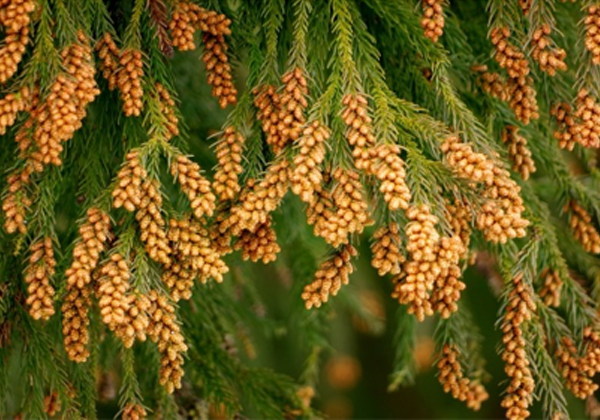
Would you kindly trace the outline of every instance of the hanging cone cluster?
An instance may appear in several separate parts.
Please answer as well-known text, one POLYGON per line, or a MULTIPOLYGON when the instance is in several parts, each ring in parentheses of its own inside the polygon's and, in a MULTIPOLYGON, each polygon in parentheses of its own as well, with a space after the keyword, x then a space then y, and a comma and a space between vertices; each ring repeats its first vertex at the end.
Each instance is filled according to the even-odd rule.
POLYGON ((523 335, 523 324, 531 319, 532 314, 537 310, 532 299, 532 292, 524 282, 522 273, 513 279, 512 289, 508 296, 508 301, 501 326, 503 334, 503 345, 502 358, 505 363, 505 371, 510 380, 505 396, 502 401, 502 407, 507 410, 506 416, 510 419, 525 419, 529 417, 530 413, 528 409, 533 400, 535 386, 526 349, 526 340, 523 335))
POLYGON ((322 304, 327 302, 330 296, 336 296, 342 285, 348 284, 349 280, 349 276, 353 271, 351 259, 357 255, 356 249, 350 245, 346 245, 329 259, 323 262, 315 274, 313 282, 305 286, 302 297, 308 310, 314 307, 319 308, 322 304))
POLYGON ((254 231, 258 225, 266 222, 269 214, 279 206, 289 187, 289 162, 285 159, 280 159, 274 161, 267 171, 264 179, 259 183, 255 185, 249 182, 249 188, 247 192, 241 194, 239 204, 231 209, 231 215, 224 223, 231 226, 233 235, 238 236, 243 230, 254 231))
POLYGON ((464 246, 465 253, 468 251, 472 230, 470 222, 472 218, 472 215, 470 210, 466 204, 456 200, 454 203, 446 202, 446 208, 447 216, 446 218, 452 229, 453 235, 459 237, 464 246))
POLYGON ((478 382, 465 377, 459 359, 461 355, 455 345, 444 344, 441 357, 437 365, 438 371, 438 379, 446 393, 450 393, 456 399, 465 402, 467 407, 475 411, 479 410, 483 401, 487 400, 489 396, 484 387, 478 382))
POLYGON ((118 174, 119 183, 112 193, 113 201, 113 207, 117 209, 123 207, 130 212, 134 212, 137 207, 141 205, 141 188, 142 180, 147 178, 147 173, 140 163, 138 151, 131 151, 126 156, 126 162, 118 174))
POLYGON ((581 127, 577 123, 573 115, 571 106, 567 102, 562 102, 554 105, 551 110, 551 113, 555 118, 558 124, 558 129, 554 133, 554 137, 559 143, 559 148, 572 151, 576 143, 581 143, 581 135, 580 137, 581 127))
POLYGON ((141 420, 147 418, 147 413, 144 407, 139 404, 132 403, 128 403, 124 408, 122 414, 122 420, 141 420))
POLYGON ((30 169, 26 169, 9 175, 7 180, 8 186, 8 191, 2 203, 2 210, 4 213, 4 228, 9 235, 16 232, 23 234, 27 233, 26 216, 27 209, 33 204, 26 187, 29 183, 30 169))
POLYGON ((105 249, 105 245, 110 237, 110 220, 107 214, 96 208, 89 208, 87 215, 87 221, 79 229, 80 238, 73 251, 73 261, 70 267, 66 272, 67 280, 67 294, 64 299, 61 310, 63 315, 63 332, 65 349, 69 358, 76 362, 83 362, 87 360, 89 353, 87 346, 89 338, 89 333, 87 328, 89 324, 88 312, 91 301, 91 290, 92 272, 96 267, 101 254, 105 249))
POLYGON ((543 282, 542 286, 538 292, 538 294, 546 306, 559 307, 560 305, 562 287, 564 283, 558 272, 548 268, 545 268, 540 275, 543 282))
POLYGON ((277 154, 286 146, 286 142, 279 129, 282 124, 280 120, 281 110, 281 98, 275 87, 271 85, 267 85, 258 87, 253 90, 254 100, 254 106, 258 109, 257 113, 257 117, 261 123, 263 132, 265 133, 267 145, 270 145, 274 153, 277 154))
POLYGON ((115 253, 110 256, 109 261, 100 268, 100 277, 97 284, 96 294, 102 320, 109 328, 112 331, 116 331, 125 321, 128 308, 128 303, 126 296, 129 286, 130 270, 127 262, 120 253, 115 253))
POLYGON ((551 33, 551 27, 547 24, 543 24, 540 28, 534 31, 532 39, 533 47, 532 55, 533 59, 537 61, 541 70, 554 77, 557 71, 567 71, 567 66, 565 62, 566 52, 563 48, 552 48, 553 42, 549 36, 551 33))
POLYGON ((117 86, 117 73, 119 68, 121 52, 114 41, 110 33, 106 32, 96 44, 96 50, 100 59, 99 65, 99 69, 102 73, 103 77, 108 81, 109 90, 114 90, 117 86))
POLYGON ((350 235, 362 233, 365 227, 372 223, 369 217, 367 201, 365 201, 363 187, 359 179, 359 175, 354 170, 345 170, 341 168, 337 168, 332 174, 335 184, 331 196, 333 205, 335 210, 327 222, 326 231, 319 232, 318 235, 323 237, 327 241, 336 248, 343 244, 348 244, 350 235))
POLYGON ((145 244, 145 249, 150 258, 166 266, 170 265, 171 259, 170 260, 171 249, 166 234, 165 227, 166 223, 161 213, 162 209, 162 197, 158 188, 160 184, 157 180, 152 180, 148 179, 142 184, 140 190, 142 198, 140 205, 135 217, 139 224, 141 233, 140 238, 145 244))
POLYGON ((393 275, 400 274, 402 265, 405 261, 405 256, 401 253, 399 245, 401 241, 398 230, 398 225, 392 222, 387 226, 382 227, 373 234, 373 242, 371 246, 372 255, 371 265, 377 270, 379 275, 383 276, 389 273, 393 275))
POLYGON ((600 148, 600 106, 594 97, 590 94, 588 90, 584 88, 579 91, 577 97, 577 106, 574 115, 578 122, 578 135, 574 139, 580 143, 583 147, 594 148, 600 148))
POLYGON ((150 307, 150 301, 147 296, 140 294, 136 295, 130 293, 125 296, 125 312, 123 321, 114 332, 122 340, 125 347, 131 349, 136 339, 142 342, 146 340, 149 324, 148 311, 150 307))
POLYGON ((528 180, 530 175, 536 171, 535 163, 532 158, 532 154, 527 145, 527 141, 524 137, 520 135, 518 127, 509 125, 502 133, 502 141, 507 145, 510 158, 513 164, 513 170, 521 175, 524 180, 528 180))
POLYGON ((375 143, 375 138, 373 134, 372 120, 368 113, 368 100, 361 94, 353 95, 349 95, 344 96, 342 104, 344 107, 342 114, 342 118, 347 127, 346 136, 348 142, 353 149, 352 153, 356 168, 360 170, 369 171, 371 166, 371 158, 370 149, 375 143))
POLYGON ((51 283, 51 278, 55 273, 56 262, 51 238, 47 237, 31 244, 30 250, 31 254, 29 260, 29 264, 26 270, 24 279, 27 285, 28 296, 26 302, 29 307, 29 312, 33 319, 40 320, 47 320, 55 313, 53 296, 54 297, 55 291, 51 283))
POLYGON ((54 391, 44 397, 44 412, 50 417, 54 417, 61 409, 61 403, 59 397, 58 391, 54 391))
POLYGON ((392 296, 402 304, 409 305, 408 312, 415 315, 420 322, 426 317, 433 315, 433 309, 430 302, 430 293, 439 269, 436 264, 436 249, 439 239, 439 235, 435 228, 438 221, 436 217, 431 215, 428 207, 424 205, 416 207, 410 207, 406 214, 410 221, 405 228, 408 241, 406 248, 410 258, 404 265, 401 276, 394 278, 395 287, 392 296))
POLYGON ((586 251, 590 253, 596 254, 600 253, 600 235, 592 222, 592 218, 586 210, 573 200, 568 205, 566 210, 569 210, 570 220, 570 226, 574 236, 583 246, 586 251))
POLYGON ((209 232, 201 226, 199 222, 187 217, 180 220, 171 219, 168 232, 168 236, 174 254, 170 265, 166 266, 162 276, 163 281, 171 291, 172 298, 176 301, 183 299, 188 300, 191 296, 191 291, 196 277, 203 283, 212 278, 219 283, 223 281, 223 276, 229 269, 221 259, 219 254, 212 246, 209 236, 209 232))
POLYGON ((30 118, 35 125, 33 133, 33 141, 36 147, 30 156, 34 169, 40 173, 46 165, 52 164, 58 166, 62 164, 60 156, 63 149, 62 143, 71 139, 76 131, 82 126, 82 121, 86 114, 86 108, 100 92, 96 86, 92 52, 88 39, 80 32, 78 36, 78 42, 68 47, 61 52, 61 59, 66 72, 58 75, 51 87, 50 92, 44 101, 32 110, 30 118))
POLYGON ((0 100, 0 135, 4 135, 8 127, 12 126, 15 122, 18 113, 29 109, 30 106, 31 94, 29 87, 23 87, 16 93, 10 93, 0 100))
POLYGON ((585 46, 592 56, 592 62, 597 65, 600 64, 600 7, 597 5, 590 5, 587 10, 587 15, 584 21, 586 28, 585 46))
POLYGON ((170 93, 164 86, 157 82, 155 86, 158 95, 160 110, 166 121, 165 125, 167 129, 165 135, 167 141, 180 134, 178 126, 179 121, 175 113, 176 104, 170 93))
POLYGON ((421 0, 423 12, 423 16, 421 20, 421 25, 425 31, 425 36, 435 42, 443 35, 443 30, 445 22, 443 11, 443 6, 444 0, 421 0))
POLYGON ((486 185, 482 194, 486 200, 480 209, 477 218, 477 226, 484 234, 487 241, 505 243, 508 239, 524 237, 526 233, 526 228, 530 223, 521 216, 524 210, 523 202, 520 196, 520 188, 510 177, 509 172, 496 166, 487 156, 474 152, 469 144, 461 143, 458 137, 453 136, 448 138, 442 146, 448 164, 459 177, 486 185))
POLYGON ((213 193, 211 187, 211 183, 201 175, 201 169, 199 165, 185 156, 181 155, 176 158, 171 167, 171 172, 173 176, 177 178, 182 190, 186 195, 190 201, 191 207, 196 218, 200 219, 205 216, 213 216, 216 205, 216 197, 213 193))
POLYGON ((119 68, 117 74, 117 86, 119 89, 123 103, 123 110, 126 116, 140 116, 143 109, 143 97, 144 93, 142 83, 144 75, 142 56, 141 51, 134 49, 127 49, 121 53, 119 60, 119 68))
POLYGON ((408 209, 409 203, 412 197, 406 181, 406 172, 404 168, 404 162, 399 155, 401 148, 397 145, 377 145, 372 151, 374 156, 371 171, 381 182, 379 189, 390 210, 393 211, 401 209, 404 210, 408 209))
POLYGON ((530 71, 528 62, 524 54, 509 42, 510 30, 506 27, 492 29, 491 34, 491 40, 496 50, 495 59, 501 67, 506 69, 509 77, 507 84, 509 103, 517 118, 527 125, 531 121, 539 118, 536 93, 533 87, 533 81, 529 75, 530 71))
POLYGON ((532 1, 533 0, 519 0, 519 5, 522 10, 524 15, 527 15, 531 9, 532 1))
POLYGON ((461 293, 466 287, 465 283, 461 281, 462 271, 459 265, 459 260, 466 255, 466 249, 458 236, 451 237, 442 237, 438 246, 437 255, 437 260, 440 267, 440 272, 437 276, 434 283, 430 301, 433 310, 438 312, 444 320, 448 318, 459 309, 457 303, 460 299, 461 293))
POLYGON ((283 75, 282 79, 283 87, 283 91, 280 97, 280 114, 279 118, 280 124, 279 131, 282 138, 282 142, 286 144, 297 140, 302 132, 302 128, 305 124, 304 110, 308 107, 308 102, 306 98, 308 94, 307 82, 304 76, 301 68, 294 68, 283 75))
POLYGON ((222 138, 217 144, 215 148, 215 152, 218 162, 212 186, 215 193, 221 201, 233 200, 241 190, 239 180, 239 176, 243 172, 242 159, 242 155, 244 144, 244 139, 242 135, 236 132, 233 127, 227 127, 224 131, 222 138))
POLYGON ((304 129, 303 133, 297 143, 298 153, 294 159, 291 180, 291 188, 294 194, 298 195, 303 202, 310 203, 314 200, 316 190, 320 188, 323 182, 323 172, 321 166, 325 158, 326 150, 326 143, 330 137, 330 132, 328 128, 315 121, 304 129))
POLYGON ((158 344, 158 349, 160 353, 160 359, 161 367, 159 373, 159 383, 164 386, 170 395, 176 390, 181 388, 181 380, 184 374, 182 367, 184 362, 183 355, 187 350, 187 346, 184 341, 184 338, 180 331, 180 327, 176 321, 175 308, 171 305, 166 297, 153 289, 149 295, 151 305, 148 311, 150 320, 148 331, 148 335, 152 340, 158 344))
POLYGON ((556 351, 556 356, 558 368, 562 375, 569 390, 578 398, 584 399, 592 395, 598 389, 598 385, 594 383, 593 378, 598 371, 597 366, 593 366, 587 356, 578 357, 578 351, 575 345, 571 339, 567 337, 563 337, 556 351))
POLYGON ((491 96, 499 99, 508 103, 509 99, 508 89, 506 82, 500 74, 495 72, 489 72, 487 65, 475 65, 470 69, 481 74, 479 76, 476 81, 483 91, 487 93, 491 96))
POLYGON ((262 263, 267 264, 276 260, 277 256, 281 249, 277 243, 276 233, 271 225, 272 221, 270 215, 266 222, 258 225, 253 232, 246 230, 242 232, 234 246, 234 250, 242 250, 242 256, 245 261, 250 259, 253 262, 262 261, 262 263))
POLYGON ((8 1, 0 2, 0 25, 3 27, 4 39, 0 48, 0 84, 7 82, 16 72, 25 52, 26 47, 29 42, 29 27, 31 20, 31 16, 36 9, 34 0, 14 0, 8 1))

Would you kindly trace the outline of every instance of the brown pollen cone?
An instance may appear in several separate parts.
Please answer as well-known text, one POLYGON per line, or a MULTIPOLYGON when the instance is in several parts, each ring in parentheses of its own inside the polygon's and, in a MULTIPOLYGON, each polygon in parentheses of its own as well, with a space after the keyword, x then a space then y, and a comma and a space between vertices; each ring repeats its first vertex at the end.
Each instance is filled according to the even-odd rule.
POLYGON ((421 0, 421 3, 423 11, 423 16, 421 20, 421 25, 424 30, 425 36, 436 43, 443 34, 443 30, 445 23, 444 15, 443 12, 444 0, 421 0))
POLYGON ((477 381, 472 380, 464 376, 463 370, 458 359, 461 355, 455 345, 445 344, 442 350, 441 357, 437 365, 438 371, 438 379, 443 388, 446 393, 450 393, 456 399, 465 402, 467 407, 475 411, 479 410, 483 401, 487 400, 489 396, 484 387, 477 381))
POLYGON ((508 125, 502 134, 502 141, 507 145, 510 158, 513 164, 513 170, 519 173, 524 180, 528 180, 530 175, 536 171, 535 163, 532 158, 532 154, 527 145, 527 141, 524 137, 520 135, 517 127, 508 125))
POLYGON ((26 302, 29 307, 29 312, 33 319, 38 319, 47 320, 55 313, 53 295, 54 297, 55 291, 51 283, 51 278, 55 273, 56 262, 51 238, 47 237, 32 244, 30 249, 31 253, 29 260, 29 264, 25 272, 25 281, 28 285, 27 289, 28 295, 26 302))
POLYGON ((537 61, 541 70, 551 76, 555 75, 557 71, 567 71, 567 66, 565 62, 566 52, 563 48, 555 48, 550 37, 551 31, 549 24, 543 24, 540 28, 535 31, 532 38, 533 48, 532 55, 533 59, 537 61))
POLYGON ((217 144, 215 148, 215 153, 217 157, 218 163, 212 186, 215 193, 221 201, 233 200, 241 190, 239 182, 239 175, 243 173, 242 159, 242 155, 244 144, 244 139, 242 135, 236 132, 233 127, 227 127, 224 131, 221 139, 217 144))
POLYGON ((532 292, 522 279, 524 275, 520 274, 513 279, 513 288, 509 294, 504 316, 502 320, 501 329, 503 333, 503 345, 502 358, 505 363, 505 371, 509 379, 509 384, 501 404, 507 411, 506 416, 510 419, 525 419, 530 416, 529 407, 533 401, 535 385, 530 365, 526 352, 526 341, 523 335, 523 323, 529 321, 536 309, 532 296, 532 292))
POLYGON ((406 260, 400 249, 400 238, 397 224, 392 222, 388 225, 380 228, 373 234, 373 242, 371 246, 372 255, 371 265, 377 270, 379 275, 383 276, 389 273, 393 275, 400 274, 402 265, 406 260))
POLYGON ((181 380, 184 374, 182 366, 184 362, 183 355, 188 349, 180 330, 176 315, 174 306, 170 303, 167 297, 152 289, 149 295, 151 305, 148 311, 150 320, 150 324, 148 328, 148 335, 158 346, 161 366, 159 372, 159 383, 164 386, 170 395, 176 390, 181 388, 181 380))
POLYGON ((596 254, 600 253, 600 235, 592 222, 592 219, 589 213, 575 201, 571 201, 566 208, 569 212, 570 226, 574 236, 583 246, 586 252, 596 254))
POLYGON ((330 136, 330 130, 316 121, 304 128, 302 135, 297 142, 298 154, 295 156, 291 179, 292 191, 299 196, 302 201, 309 203, 314 199, 316 190, 320 187, 323 182, 323 174, 321 166, 325 158, 326 150, 326 143, 330 136))
POLYGON ((527 125, 531 120, 539 119, 538 106, 535 91, 533 87, 533 81, 529 75, 530 71, 529 64, 522 51, 509 42, 510 30, 506 27, 492 29, 491 34, 491 40, 496 50, 495 59, 501 67, 506 69, 509 77, 507 85, 508 91, 509 103, 517 118, 527 125))
POLYGON ((126 49, 121 54, 119 60, 119 66, 117 74, 117 85, 121 94, 121 98, 123 102, 123 110, 126 116, 140 116, 143 108, 143 97, 144 93, 142 84, 142 80, 144 75, 142 54, 141 51, 134 49, 126 49))
POLYGON ((29 42, 29 27, 32 15, 35 10, 36 6, 35 2, 31 0, 12 0, 0 5, 0 24, 3 28, 4 38, 0 48, 0 84, 7 82, 17 72, 19 63, 21 62, 27 46, 29 42))
POLYGON ((368 102, 367 98, 360 94, 353 95, 348 93, 343 99, 342 104, 344 108, 341 115, 344 122, 347 127, 346 136, 348 142, 353 149, 352 153, 355 165, 357 169, 370 172, 372 162, 371 149, 375 144, 375 138, 373 134, 372 120, 368 113, 368 102))
POLYGON ((346 245, 339 251, 320 265, 315 275, 313 282, 305 286, 302 297, 308 310, 314 307, 318 308, 329 300, 329 297, 337 295, 342 285, 348 284, 349 280, 349 276, 353 271, 351 258, 357 255, 356 249, 350 245, 346 245))

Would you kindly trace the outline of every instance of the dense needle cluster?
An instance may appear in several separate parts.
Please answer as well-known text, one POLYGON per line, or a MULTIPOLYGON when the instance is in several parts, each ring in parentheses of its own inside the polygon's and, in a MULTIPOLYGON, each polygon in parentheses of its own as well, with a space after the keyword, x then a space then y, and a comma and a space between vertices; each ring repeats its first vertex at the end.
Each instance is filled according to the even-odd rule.
POLYGON ((527 140, 521 135, 519 133, 518 127, 508 125, 502 134, 502 141, 507 145, 509 156, 513 164, 513 170, 519 173, 524 180, 528 180, 530 175, 536 171, 535 163, 532 158, 532 154, 527 145, 527 140))
POLYGON ((330 296, 335 296, 343 285, 349 284, 349 276, 353 271, 351 259, 357 255, 356 249, 350 245, 346 245, 327 260, 322 263, 315 274, 313 282, 305 286, 302 297, 308 310, 314 307, 319 308, 322 304, 327 302, 330 296))
POLYGON ((451 393, 454 398, 465 402, 468 407, 476 411, 480 409, 482 402, 488 399, 489 396, 484 387, 477 381, 465 377, 459 359, 461 355, 455 345, 445 344, 442 349, 441 357, 437 364, 438 370, 438 380, 442 385, 446 393, 451 393))
POLYGON ((502 358, 505 363, 505 371, 510 380, 505 396, 502 401, 502 407, 507 410, 506 416, 510 419, 526 419, 530 414, 528 408, 532 404, 535 385, 532 372, 527 354, 527 343, 523 333, 523 324, 531 320, 532 314, 537 310, 532 298, 532 292, 522 279, 524 275, 520 274, 512 280, 512 289, 509 293, 501 328, 503 335, 502 341, 503 345, 502 358))
POLYGON ((55 313, 54 306, 54 298, 55 290, 51 283, 51 279, 55 272, 56 260, 55 262, 53 247, 51 238, 47 237, 33 243, 30 248, 31 254, 29 260, 29 264, 26 270, 24 279, 27 285, 28 296, 26 302, 29 307, 29 312, 33 319, 37 319, 48 320, 55 313))
POLYGON ((14 0, 0 2, 0 23, 3 28, 4 39, 0 47, 0 84, 6 83, 17 71, 18 66, 22 59, 29 41, 29 27, 31 20, 31 16, 36 8, 36 3, 32 0, 14 0))
POLYGON ((421 20, 421 25, 425 32, 425 36, 435 42, 443 35, 443 30, 445 22, 443 11, 443 6, 444 0, 421 0, 423 11, 423 16, 421 20))
POLYGON ((596 254, 600 253, 600 235, 592 222, 592 219, 589 213, 575 201, 571 201, 567 206, 567 210, 569 211, 570 226, 574 236, 583 246, 586 251, 592 253, 596 254))
POLYGON ((528 62, 523 52, 509 42, 510 32, 507 27, 491 29, 491 40, 496 50, 495 59, 501 67, 506 69, 509 77, 507 84, 509 103, 517 118, 527 124, 532 120, 539 119, 537 100, 532 78, 529 76, 530 70, 528 62))

